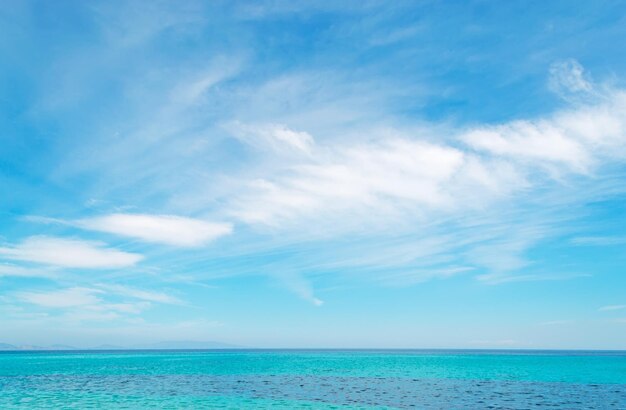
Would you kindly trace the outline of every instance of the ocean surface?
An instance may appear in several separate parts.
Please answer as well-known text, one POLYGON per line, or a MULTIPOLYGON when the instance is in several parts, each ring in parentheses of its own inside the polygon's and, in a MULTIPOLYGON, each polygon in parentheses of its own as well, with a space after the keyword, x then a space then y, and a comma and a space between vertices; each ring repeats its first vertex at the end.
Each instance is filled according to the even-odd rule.
POLYGON ((556 409, 626 409, 626 352, 490 351, 393 351, 216 350, 210 351, 10 352, 0 352, 0 409, 173 409, 184 408, 261 409, 266 408, 289 409, 556 409))

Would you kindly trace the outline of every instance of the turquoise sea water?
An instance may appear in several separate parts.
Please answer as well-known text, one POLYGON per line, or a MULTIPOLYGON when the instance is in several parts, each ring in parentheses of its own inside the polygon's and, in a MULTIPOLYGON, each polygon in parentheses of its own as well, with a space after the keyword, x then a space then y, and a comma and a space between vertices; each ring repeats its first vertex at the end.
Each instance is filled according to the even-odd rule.
POLYGON ((466 409, 496 408, 508 409, 548 408, 571 409, 626 409, 626 352, 385 351, 121 351, 99 352, 0 352, 0 409, 97 408, 135 409, 152 408, 244 408, 387 409, 391 408, 466 409))

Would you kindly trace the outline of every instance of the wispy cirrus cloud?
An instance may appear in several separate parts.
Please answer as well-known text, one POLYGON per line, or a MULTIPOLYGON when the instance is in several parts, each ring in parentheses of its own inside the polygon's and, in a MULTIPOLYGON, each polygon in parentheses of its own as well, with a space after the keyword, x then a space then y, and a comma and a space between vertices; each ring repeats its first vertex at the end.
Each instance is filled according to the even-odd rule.
POLYGON ((74 221, 69 223, 81 228, 134 238, 144 241, 184 247, 196 247, 218 238, 232 233, 233 228, 231 223, 224 223, 208 222, 203 220, 171 215, 125 214, 117 213, 74 221))
POLYGON ((518 121, 491 127, 484 127, 471 131, 462 137, 463 141, 474 149, 486 152, 494 156, 509 158, 522 165, 536 166, 556 170, 566 174, 573 172, 585 174, 589 173, 591 167, 596 167, 605 160, 620 159, 624 152, 624 132, 626 128, 626 119, 623 113, 626 106, 626 95, 621 91, 617 91, 606 97, 602 103, 585 106, 562 112, 548 118, 528 121, 518 121))
MULTIPOLYGON (((571 107, 547 116, 525 120, 517 120, 495 125, 480 125, 465 129, 446 129, 446 133, 427 138, 395 130, 373 130, 364 142, 317 143, 312 137, 307 139, 308 155, 297 162, 288 161, 282 171, 250 181, 246 190, 230 201, 231 214, 242 221, 252 224, 287 225, 293 220, 318 221, 368 219, 378 221, 389 216, 428 213, 440 208, 463 212, 474 206, 483 207, 502 197, 559 183, 564 177, 589 176, 611 161, 622 161, 626 153, 626 94, 620 89, 603 91, 571 107)), ((566 66, 571 72, 560 70, 553 75, 563 77, 580 75, 578 66, 566 66)), ((564 78, 564 86, 578 90, 581 85, 564 78)), ((304 130, 293 131, 304 135, 304 130)))
MULTIPOLYGON (((267 228, 290 237, 306 230, 314 237, 337 238, 356 232, 361 237, 377 237, 379 242, 395 235, 391 231, 419 230, 426 235, 446 235, 465 225, 472 225, 474 241, 461 250, 452 239, 441 243, 428 255, 443 263, 423 264, 415 263, 376 278, 381 283, 418 283, 427 279, 450 277, 449 272, 476 272, 477 279, 490 284, 524 280, 555 280, 583 276, 584 274, 540 274, 520 271, 532 265, 525 254, 544 238, 553 234, 548 221, 538 221, 538 232, 530 237, 525 234, 532 225, 504 238, 490 231, 491 227, 471 219, 486 210, 497 214, 503 205, 553 188, 570 178, 590 177, 608 162, 621 160, 624 142, 625 119, 623 114, 626 99, 620 89, 601 89, 586 78, 580 65, 565 63, 552 70, 552 81, 582 96, 570 106, 549 115, 497 124, 477 124, 469 128, 428 124, 418 129, 384 126, 364 127, 362 135, 347 137, 331 134, 346 130, 336 124, 324 128, 325 138, 315 138, 313 122, 319 107, 305 104, 306 119, 293 120, 299 115, 280 117, 287 122, 266 122, 242 112, 241 119, 229 122, 222 128, 238 141, 256 149, 249 161, 251 172, 236 170, 227 177, 219 202, 207 199, 208 195, 194 184, 174 188, 155 187, 160 194, 174 195, 197 208, 263 231, 267 228), (462 252, 462 259, 451 255, 458 251, 462 252)), ((179 247, 198 247, 232 232, 231 222, 213 222, 172 215, 115 213, 65 222, 80 228, 179 247)), ((216 70, 171 88, 167 93, 173 101, 179 101, 182 112, 172 109, 176 117, 195 104, 203 104, 203 96, 237 72, 216 70)), ((299 76, 282 76, 262 84, 258 94, 282 98, 281 90, 286 92, 285 101, 298 101, 301 90, 310 93, 299 76)), ((346 266, 347 260, 332 258, 318 264, 322 266, 346 266)), ((132 135, 145 143, 150 130, 149 126, 132 135)), ((323 102, 332 100, 323 87, 314 97, 323 102)), ((313 294, 299 286, 286 285, 297 294, 313 294)), ((181 123, 174 119, 172 131, 162 135, 176 134, 181 123)), ((190 173, 198 175, 204 172, 202 167, 189 167, 190 173)), ((152 163, 140 171, 163 168, 152 163)), ((382 244, 377 252, 395 252, 382 244)), ((295 282, 309 283, 302 273, 295 282)), ((128 161, 129 175, 137 175, 128 161)), ((508 228, 516 229, 522 225, 509 223, 508 228)), ((352 121, 363 122, 362 118, 350 117, 352 121)), ((363 262, 355 262, 354 266, 363 267, 363 262)), ((314 296, 301 296, 312 301, 314 296)))
MULTIPOLYGON (((395 251, 384 245, 385 239, 413 230, 440 237, 457 232, 468 235, 461 249, 457 238, 444 241, 429 253, 429 257, 448 261, 430 266, 409 265, 395 273, 410 283, 420 278, 439 277, 425 272, 449 272, 450 265, 476 270, 476 277, 486 283, 493 284, 518 281, 559 280, 591 276, 585 272, 537 272, 527 253, 545 239, 563 234, 569 218, 575 218, 573 209, 589 200, 584 190, 558 198, 550 192, 566 192, 568 183, 591 184, 596 177, 613 164, 621 164, 626 156, 626 95, 622 90, 592 83, 576 61, 556 62, 551 71, 551 84, 559 84, 559 92, 568 91, 577 95, 566 107, 546 115, 494 124, 478 124, 462 127, 426 127, 418 129, 370 128, 357 138, 318 138, 306 128, 295 128, 284 124, 279 127, 307 136, 306 155, 292 156, 282 162, 276 149, 259 150, 261 161, 269 161, 271 166, 254 170, 256 178, 250 179, 226 200, 226 214, 253 227, 293 235, 302 230, 326 238, 341 238, 351 233, 363 238, 374 235, 379 246, 378 253, 395 251), (527 216, 523 206, 536 210, 527 216)), ((269 132, 275 125, 259 128, 258 124, 238 123, 239 129, 229 129, 238 140, 253 146, 279 144, 269 132), (248 134, 241 138, 242 127, 248 134)), ((374 255, 368 253, 350 266, 361 266, 374 255)), ((344 265, 348 261, 328 260, 325 266, 344 265)), ((593 188, 596 195, 601 186, 593 188)))
POLYGON ((97 288, 120 296, 152 302, 168 304, 182 304, 181 300, 171 295, 161 292, 152 291, 114 284, 98 284, 97 288))
POLYGON ((549 321, 541 322, 540 325, 543 326, 556 326, 569 325, 574 323, 574 321, 572 320, 551 320, 553 321, 549 321))
POLYGON ((484 283, 492 285, 497 285, 506 283, 525 282, 557 281, 568 280, 579 278, 588 278, 593 276, 591 274, 583 273, 544 273, 534 273, 530 274, 520 273, 517 271, 510 271, 508 272, 494 272, 478 275, 476 278, 484 283))
POLYGON ((615 311, 622 310, 626 309, 626 305, 609 305, 598 308, 598 311, 615 311))
POLYGON ((43 278, 54 278, 58 276, 58 272, 47 268, 27 268, 25 267, 7 264, 0 264, 0 277, 8 277, 43 278))
POLYGON ((72 268, 107 269, 127 267, 134 265, 143 259, 143 255, 122 251, 108 247, 102 242, 60 238, 56 237, 34 236, 28 238, 16 245, 5 247, 0 247, 0 257, 8 259, 30 262, 61 267, 72 268))
POLYGON ((484 196, 498 194, 507 183, 519 182, 516 173, 504 163, 479 160, 454 147, 405 138, 387 136, 379 142, 342 146, 322 146, 312 160, 293 165, 278 177, 257 180, 250 183, 248 190, 231 201, 232 215, 246 223, 289 226, 290 222, 321 220, 337 222, 341 219, 348 222, 360 219, 370 219, 376 224, 386 217, 393 219, 401 215, 440 208, 456 207, 460 195, 469 201, 479 200, 466 188, 475 187, 484 196))
POLYGON ((95 289, 79 287, 50 291, 28 292, 22 292, 18 294, 18 298, 29 303, 48 308, 66 308, 81 307, 89 305, 97 305, 102 301, 98 295, 104 292, 95 289))
POLYGON ((112 284, 98 284, 94 286, 77 286, 59 289, 24 291, 15 293, 16 300, 47 309, 56 309, 66 319, 72 321, 98 320, 99 321, 114 320, 124 316, 135 316, 141 314, 155 304, 182 304, 180 300, 166 293, 112 284))
POLYGON ((261 150, 267 150, 280 153, 286 151, 294 152, 304 154, 311 154, 314 144, 314 140, 312 136, 306 132, 302 131, 296 131, 282 124, 255 124, 247 125, 237 121, 232 123, 226 124, 225 127, 234 137, 245 143, 261 150))
POLYGON ((297 272, 282 271, 284 272, 276 272, 272 273, 272 276, 279 280, 286 288, 302 299, 313 304, 315 306, 322 306, 325 302, 316 296, 312 285, 307 279, 297 272))
POLYGON ((573 59, 567 59, 552 63, 549 69, 550 76, 549 79, 549 86, 552 91, 567 99, 569 96, 577 94, 588 94, 594 92, 594 86, 589 78, 582 65, 577 61, 573 59))
POLYGON ((626 244, 626 237, 608 236, 581 236, 579 237, 572 238, 571 243, 575 245, 586 246, 613 246, 626 244))
MULTIPOLYGON (((286 290, 309 305, 322 305, 299 332, 304 344, 323 339, 329 343, 426 343, 432 333, 433 346, 453 340, 536 340, 540 348, 555 329, 535 325, 541 320, 566 319, 562 313, 593 291, 604 302, 622 303, 607 292, 619 285, 625 187, 624 62, 618 41, 626 29, 616 17, 625 7, 567 6, 563 1, 532 7, 486 7, 477 12, 473 2, 270 2, 249 4, 225 2, 94 2, 38 8, 25 4, 7 8, 1 73, 12 82, 0 104, 11 118, 0 122, 0 151, 3 225, 0 258, 3 305, 22 293, 38 305, 19 298, 22 317, 1 321, 5 333, 37 338, 102 339, 115 343, 123 334, 138 337, 211 337, 208 323, 195 323, 187 331, 178 324, 218 309, 223 330, 254 344, 273 332, 284 337, 310 308, 270 294, 286 290), (38 233, 87 245, 92 254, 77 246, 27 246, 25 238, 38 233), (554 281, 583 278, 561 297, 536 299, 536 295, 563 292, 554 281), (24 224, 23 214, 57 216, 56 224, 24 224), (20 321, 29 315, 51 315, 28 326, 20 321), (43 306, 64 297, 75 305, 66 307, 43 306), (273 320, 274 303, 282 310, 281 321, 273 320), (273 288, 262 287, 267 278, 279 283, 273 288), (239 315, 241 304, 256 314, 239 315), (352 313, 369 318, 367 327, 352 313)), ((566 330, 567 344, 601 337, 601 328, 577 336, 566 330)), ((614 332, 605 334, 613 345, 621 342, 614 332)), ((577 320, 571 330, 590 324, 577 320)))

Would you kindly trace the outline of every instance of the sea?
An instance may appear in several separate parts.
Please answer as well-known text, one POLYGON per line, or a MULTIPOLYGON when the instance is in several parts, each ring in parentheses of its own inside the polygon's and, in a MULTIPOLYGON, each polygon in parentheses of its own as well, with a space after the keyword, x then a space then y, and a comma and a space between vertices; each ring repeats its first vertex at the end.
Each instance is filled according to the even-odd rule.
POLYGON ((134 351, 60 351, 0 352, 0 409, 626 409, 626 351, 520 351, 422 350, 250 350, 134 351))

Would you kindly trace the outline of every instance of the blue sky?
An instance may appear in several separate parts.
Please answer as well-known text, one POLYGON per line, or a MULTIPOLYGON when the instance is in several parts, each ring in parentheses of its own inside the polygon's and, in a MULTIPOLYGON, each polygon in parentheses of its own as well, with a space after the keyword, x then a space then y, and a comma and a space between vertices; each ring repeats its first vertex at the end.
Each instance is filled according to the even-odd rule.
POLYGON ((626 6, 621 2, 378 2, 233 2, 1 1, 0 20, 0 341, 14 344, 131 345, 169 340, 213 340, 245 346, 289 347, 626 348, 626 55, 621 39, 626 38, 626 6))

